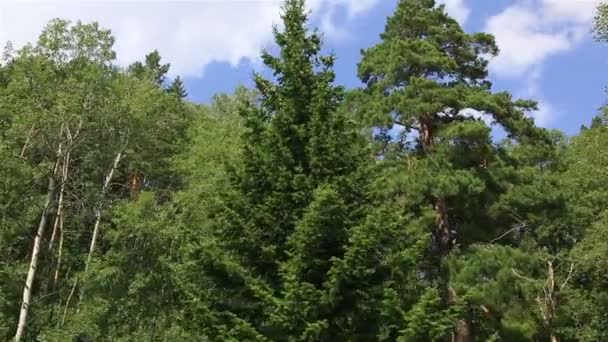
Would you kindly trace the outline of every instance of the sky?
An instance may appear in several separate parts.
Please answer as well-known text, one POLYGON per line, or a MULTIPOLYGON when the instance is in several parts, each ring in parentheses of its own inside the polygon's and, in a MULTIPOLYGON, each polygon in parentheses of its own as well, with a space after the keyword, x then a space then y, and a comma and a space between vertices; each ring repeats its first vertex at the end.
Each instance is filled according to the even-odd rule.
MULTIPOLYGON (((231 92, 240 84, 250 85, 253 70, 264 71, 259 59, 261 48, 272 48, 272 26, 279 23, 281 0, 0 0, 0 44, 10 40, 16 49, 27 42, 33 42, 49 19, 58 17, 71 20, 96 21, 103 27, 111 29, 116 38, 117 64, 126 65, 140 59, 149 52, 157 48, 165 61, 171 63, 171 76, 180 75, 185 81, 191 101, 207 103, 217 92, 231 92)), ((569 134, 577 133, 581 124, 587 124, 606 101, 605 87, 608 83, 608 46, 593 41, 590 32, 595 7, 602 0, 441 0, 447 12, 459 21, 468 32, 484 31, 494 34, 501 52, 490 64, 490 77, 497 91, 509 91, 516 97, 533 99, 539 102, 539 111, 530 113, 541 126, 560 129, 569 134)), ((387 19, 395 10, 398 0, 308 0, 312 26, 323 32, 325 51, 334 53, 337 57, 336 70, 338 83, 350 88, 362 86, 356 75, 360 51, 377 43, 387 19)))

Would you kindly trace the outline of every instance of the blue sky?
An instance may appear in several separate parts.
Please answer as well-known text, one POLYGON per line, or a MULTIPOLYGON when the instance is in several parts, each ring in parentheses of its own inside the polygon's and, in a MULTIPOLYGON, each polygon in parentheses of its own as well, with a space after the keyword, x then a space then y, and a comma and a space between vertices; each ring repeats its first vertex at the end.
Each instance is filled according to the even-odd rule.
MULTIPOLYGON (((507 72, 491 72, 491 78, 497 91, 507 90, 519 97, 539 100, 542 117, 536 119, 542 126, 561 129, 569 134, 576 134, 581 124, 587 124, 606 101, 605 88, 608 84, 608 48, 603 44, 592 41, 587 20, 582 27, 584 37, 576 39, 572 46, 556 52, 547 51, 547 56, 532 63, 522 71, 509 76, 507 72)), ((327 50, 334 52, 338 57, 336 68, 338 82, 348 87, 357 87, 361 85, 356 75, 357 71, 356 66, 360 59, 360 49, 372 46, 379 41, 379 34, 383 31, 386 18, 394 11, 397 0, 385 0, 380 2, 362 16, 348 22, 349 37, 337 39, 326 37, 325 41, 327 50)), ((250 79, 251 71, 254 67, 251 63, 245 62, 234 68, 226 63, 216 63, 209 65, 203 77, 186 79, 191 96, 194 101, 207 102, 216 91, 230 92, 238 84, 251 84, 250 79)), ((489 18, 500 14, 516 2, 510 1, 467 0, 467 4, 471 14, 463 27, 470 32, 485 30, 489 18)), ((518 49, 533 49, 540 48, 522 42, 518 49)), ((556 26, 541 32, 558 32, 561 26, 556 26)), ((338 13, 336 21, 345 20, 338 13)), ((318 21, 313 21, 313 25, 319 25, 318 21)))
MULTIPOLYGON (((35 39, 46 22, 55 17, 87 21, 98 21, 102 27, 110 28, 116 37, 117 63, 125 65, 142 58, 148 52, 157 48, 165 60, 172 64, 172 76, 181 75, 185 80, 191 100, 207 103, 215 92, 230 92, 239 84, 251 85, 251 71, 261 67, 258 57, 260 49, 272 45, 271 26, 279 21, 280 0, 1 0, 0 5, 0 42, 11 40, 16 48, 35 39)), ((542 126, 560 129, 574 135, 582 124, 587 124, 605 102, 605 87, 608 83, 608 52, 606 46, 591 41, 590 29, 595 7, 601 0, 439 0, 446 4, 446 11, 454 16, 469 32, 484 31, 495 34, 502 54, 491 62, 491 76, 496 90, 508 90, 516 96, 538 100, 541 111, 532 114, 542 126)), ((360 58, 360 50, 377 43, 386 21, 396 7, 397 0, 308 0, 313 24, 325 33, 325 48, 337 55, 337 82, 348 87, 357 87, 356 66, 360 58)))

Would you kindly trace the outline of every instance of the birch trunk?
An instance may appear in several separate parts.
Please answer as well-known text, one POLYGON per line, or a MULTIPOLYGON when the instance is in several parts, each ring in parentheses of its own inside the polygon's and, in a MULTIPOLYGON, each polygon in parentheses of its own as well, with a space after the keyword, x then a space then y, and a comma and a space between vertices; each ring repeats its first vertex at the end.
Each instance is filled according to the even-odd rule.
POLYGON ((49 244, 48 250, 51 251, 53 247, 56 237, 59 225, 60 218, 62 217, 63 213, 64 204, 65 188, 67 181, 70 159, 70 152, 66 152, 64 156, 62 164, 61 181, 58 201, 57 208, 57 212, 49 244))
POLYGON ((59 275, 62 262, 62 253, 64 237, 63 227, 64 225, 64 205, 65 189, 68 179, 69 168, 71 160, 71 150, 74 144, 74 139, 76 139, 80 133, 83 125, 83 118, 81 117, 78 124, 77 129, 73 136, 69 130, 69 126, 66 126, 66 133, 68 141, 68 145, 64 154, 62 169, 61 183, 57 208, 57 213, 53 227, 53 231, 49 243, 49 251, 52 251, 53 245, 56 238, 56 235, 59 231, 60 237, 57 260, 57 262, 53 282, 53 288, 55 288, 58 282, 59 275))
MULTIPOLYGON (((101 198, 95 209, 95 222, 93 230, 93 234, 91 240, 89 250, 85 264, 84 274, 87 273, 96 245, 99 233, 103 204, 103 200, 107 192, 115 171, 123 156, 124 147, 117 153, 111 166, 103 181, 101 194, 101 198)), ((61 325, 64 324, 68 309, 72 298, 78 285, 78 276, 75 280, 67 300, 65 307, 61 325)), ((84 295, 83 289, 80 293, 80 297, 78 301, 77 310, 78 311, 84 295)))
POLYGON ((49 250, 51 252, 56 233, 59 232, 59 242, 57 260, 53 282, 53 289, 57 287, 62 260, 64 236, 64 205, 65 185, 67 182, 70 159, 70 154, 68 151, 65 156, 62 168, 62 173, 59 198, 57 209, 57 214, 49 246, 49 250))
POLYGON ((47 195, 39 223, 33 246, 30 264, 23 292, 23 296, 17 329, 14 339, 15 342, 21 341, 26 327, 32 295, 32 289, 39 259, 39 255, 44 234, 47 225, 48 217, 48 212, 52 201, 55 188, 55 177, 59 163, 59 160, 55 164, 53 171, 49 178, 48 189, 47 195))
POLYGON ((109 185, 113 177, 115 171, 122 158, 122 150, 117 153, 117 154, 109 171, 104 180, 101 193, 101 198, 95 210, 95 222, 93 231, 93 235, 91 239, 89 251, 85 265, 85 269, 84 271, 86 274, 95 249, 98 236, 103 206, 103 201, 106 194, 108 190, 109 185))
POLYGON ((58 282, 59 274, 62 262, 62 254, 64 238, 64 204, 65 188, 68 178, 69 166, 71 158, 70 152, 67 152, 64 159, 62 170, 62 174, 58 204, 58 210, 49 246, 49 250, 51 252, 56 233, 59 232, 59 242, 57 262, 53 283, 54 288, 56 288, 58 282))
POLYGON ((64 215, 62 211, 60 218, 59 225, 59 241, 57 261, 53 282, 53 289, 56 289, 58 284, 59 277, 60 271, 62 264, 62 259, 64 239, 64 233, 63 229, 64 223, 64 215))
POLYGON ((25 152, 28 146, 32 136, 34 132, 34 124, 31 126, 26 137, 26 139, 18 157, 23 158, 25 154, 25 152))

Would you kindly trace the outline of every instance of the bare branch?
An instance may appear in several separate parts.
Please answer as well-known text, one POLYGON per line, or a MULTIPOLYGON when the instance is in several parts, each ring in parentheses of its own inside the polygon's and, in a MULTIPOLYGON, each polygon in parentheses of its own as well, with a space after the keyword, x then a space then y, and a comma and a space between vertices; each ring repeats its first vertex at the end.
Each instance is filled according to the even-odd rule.
POLYGON ((525 228, 528 226, 524 224, 525 225, 519 225, 513 228, 502 234, 496 238, 490 241, 489 242, 489 243, 493 243, 501 239, 514 231, 520 229, 525 228))
POLYGON ((570 280, 574 270, 575 263, 573 261, 570 265, 570 268, 568 274, 566 278, 560 287, 560 292, 566 286, 569 280, 570 280))
POLYGON ((513 268, 511 268, 512 273, 519 278, 527 281, 534 282, 535 280, 531 278, 524 276, 519 273, 513 268))

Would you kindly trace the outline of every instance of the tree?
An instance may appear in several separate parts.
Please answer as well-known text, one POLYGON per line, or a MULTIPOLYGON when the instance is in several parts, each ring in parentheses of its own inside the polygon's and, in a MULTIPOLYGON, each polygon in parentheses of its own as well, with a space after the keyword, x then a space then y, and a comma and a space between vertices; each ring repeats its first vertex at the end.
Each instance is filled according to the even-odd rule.
MULTIPOLYGON (((6 258, 6 270, 24 278, 26 285, 22 287, 21 310, 16 306, 15 286, 7 287, 0 285, 2 294, 7 293, 7 306, 1 315, 8 318, 7 311, 20 312, 18 320, 8 319, 6 326, 11 329, 15 340, 31 339, 50 326, 62 326, 71 313, 79 311, 89 267, 98 251, 106 214, 115 200, 130 196, 125 190, 129 168, 135 168, 147 177, 147 184, 159 189, 171 187, 180 181, 176 177, 168 176, 169 160, 182 142, 186 117, 183 104, 150 80, 132 78, 111 64, 114 57, 112 50, 113 37, 95 24, 71 23, 61 20, 52 20, 42 33, 36 45, 29 45, 18 51, 3 70, 5 78, 0 93, 1 99, 3 163, 7 165, 7 174, 30 173, 31 182, 9 180, 6 190, 21 192, 30 199, 19 200, 24 220, 21 225, 30 228, 20 230, 15 227, 10 216, 6 216, 6 236, 14 236, 1 247, 9 249, 18 248, 20 252, 6 258), (24 265, 29 258, 29 268, 24 265)), ((2 211, 18 208, 7 192, 2 211)))
POLYGON ((188 95, 183 82, 179 76, 177 76, 172 82, 170 86, 167 90, 169 93, 173 94, 179 98, 180 99, 186 98, 188 95))
MULTIPOLYGON (((286 0, 282 10, 283 25, 273 31, 278 53, 261 52, 271 77, 254 74, 255 91, 240 87, 232 94, 217 94, 209 105, 190 103, 180 77, 164 85, 169 69, 156 50, 128 68, 114 66, 113 35, 96 24, 53 19, 35 42, 15 51, 7 45, 0 74, 0 340, 83 341, 173 341, 608 341, 606 260, 608 231, 607 114, 605 108, 575 137, 537 128, 525 112, 535 108, 534 101, 514 100, 510 93, 494 93, 487 74, 488 57, 498 53, 493 37, 484 33, 468 34, 432 0, 401 0, 378 45, 364 50, 358 73, 367 87, 348 91, 334 84, 334 55, 323 56, 320 33, 310 30, 304 0, 286 0), (504 138, 499 141, 489 125, 497 126, 504 138)), ((605 9, 599 6, 595 33, 603 40, 605 9)))
POLYGON ((147 79, 153 82, 158 85, 163 85, 165 81, 166 75, 168 72, 171 64, 161 64, 161 57, 158 51, 155 50, 150 53, 146 55, 144 63, 138 62, 133 63, 128 69, 130 73, 134 76, 138 78, 147 79))
POLYGON ((596 40, 602 42, 608 42, 608 4, 605 3, 601 3, 597 6, 595 15, 594 20, 593 32, 596 40))
POLYGON ((334 86, 333 56, 319 56, 321 44, 318 34, 308 34, 306 27, 307 21, 302 0, 288 0, 283 8, 284 31, 275 30, 275 40, 281 52, 277 57, 263 52, 262 59, 274 74, 275 83, 256 74, 255 81, 260 97, 259 107, 249 103, 243 110, 247 130, 244 135, 243 167, 233 171, 235 194, 227 198, 216 229, 220 234, 216 239, 224 249, 234 256, 245 272, 243 279, 254 277, 261 280, 242 288, 226 288, 227 293, 240 293, 232 300, 220 305, 245 321, 269 339, 280 339, 286 336, 301 339, 340 339, 341 333, 337 322, 346 318, 332 316, 332 304, 325 299, 327 291, 325 284, 329 279, 333 259, 342 258, 350 230, 365 214, 366 168, 367 155, 362 138, 338 110, 342 97, 342 88, 334 86))
POLYGON ((57 225, 63 215, 65 189, 71 161, 71 151, 77 148, 85 122, 85 116, 91 112, 98 87, 92 86, 83 89, 82 85, 88 83, 107 67, 107 63, 114 57, 111 47, 113 40, 108 31, 102 30, 95 24, 83 24, 79 22, 71 26, 69 22, 61 20, 52 20, 40 36, 36 47, 27 46, 19 54, 20 61, 15 62, 11 82, 6 87, 19 95, 15 97, 9 95, 8 107, 15 105, 22 107, 15 110, 19 113, 22 109, 29 109, 23 118, 16 116, 14 128, 19 129, 19 124, 32 120, 26 125, 30 126, 19 156, 24 157, 29 144, 34 144, 34 160, 42 158, 42 163, 48 163, 46 174, 48 181, 47 191, 33 243, 30 264, 23 291, 23 296, 17 329, 14 339, 18 342, 23 338, 32 300, 34 283, 39 265, 41 251, 46 232, 53 215, 56 217, 50 242, 51 246, 61 227, 57 225), (38 93, 31 93, 35 88, 50 87, 60 91, 52 95, 52 90, 38 93), (70 92, 61 92, 70 86, 70 92))
MULTIPOLYGON (((530 142, 550 144, 542 131, 534 128, 533 121, 525 117, 523 111, 534 109, 535 105, 532 101, 514 101, 509 93, 491 93, 491 84, 487 79, 487 55, 496 55, 498 51, 492 36, 484 33, 466 34, 456 21, 446 14, 443 5, 437 6, 433 0, 401 0, 394 16, 388 19, 381 43, 364 51, 358 74, 367 85, 363 96, 368 104, 362 111, 372 114, 371 121, 390 127, 398 124, 417 143, 407 154, 408 165, 417 165, 405 171, 410 199, 406 209, 420 214, 433 207, 434 219, 420 223, 431 232, 433 254, 438 261, 476 241, 488 240, 511 228, 510 220, 496 221, 490 211, 491 206, 507 189, 508 179, 495 178, 500 174, 504 175, 504 165, 510 162, 500 148, 492 143, 489 126, 470 112, 489 117, 506 131, 508 138, 525 144, 530 142)), ((429 276, 437 279, 444 307, 456 304, 458 296, 449 285, 450 279, 437 268, 429 276)), ((455 341, 472 340, 470 324, 465 318, 453 324, 455 341)))

